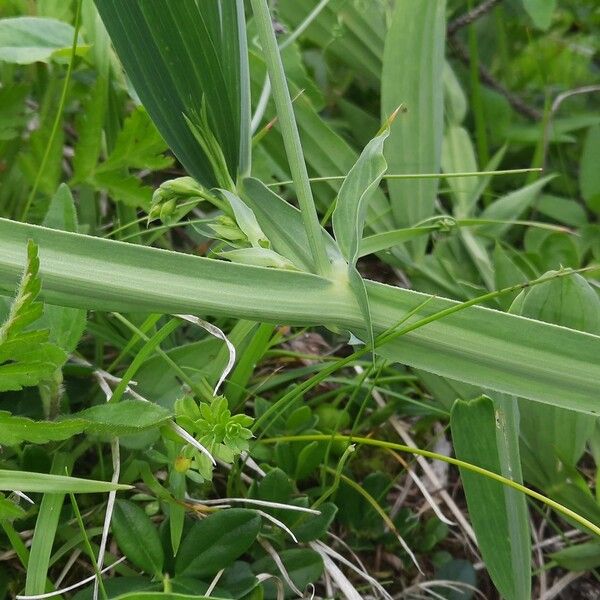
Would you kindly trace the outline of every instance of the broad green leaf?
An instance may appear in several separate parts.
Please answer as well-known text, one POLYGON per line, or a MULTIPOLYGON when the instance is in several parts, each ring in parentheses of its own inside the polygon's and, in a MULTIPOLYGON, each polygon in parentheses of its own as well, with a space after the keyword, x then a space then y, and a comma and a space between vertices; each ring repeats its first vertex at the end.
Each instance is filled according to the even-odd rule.
MULTIPOLYGON (((383 118, 387 118, 401 103, 408 111, 401 115, 386 146, 385 154, 391 173, 434 173, 439 171, 443 126, 443 80, 446 0, 438 0, 424 3, 411 0, 397 0, 385 42, 381 90, 383 118)), ((438 186, 438 179, 394 180, 388 183, 393 213, 397 227, 412 226, 432 215, 438 186)), ((426 240, 418 240, 413 243, 414 254, 420 255, 424 252, 426 240)))
POLYGON ((425 225, 392 230, 372 235, 362 239, 359 254, 360 257, 387 250, 397 245, 405 243, 420 236, 427 235, 432 232, 441 230, 439 225, 425 225))
POLYGON ((336 204, 332 217, 332 223, 335 237, 341 252, 348 264, 348 281, 362 312, 368 336, 369 342, 373 343, 374 338, 371 313, 364 281, 356 268, 369 200, 378 187, 382 177, 388 168, 383 153, 384 144, 390 133, 390 122, 388 121, 382 130, 365 148, 358 159, 345 178, 337 197, 336 204))
POLYGON ((24 510, 18 505, 14 502, 4 497, 4 495, 0 493, 0 520, 6 519, 9 520, 17 519, 22 517, 26 514, 24 510))
MULTIPOLYGON (((523 462, 525 477, 533 483, 546 488, 563 478, 564 462, 567 466, 574 467, 583 454, 586 443, 594 430, 595 418, 555 407, 544 407, 543 411, 539 406, 521 401, 520 410, 522 417, 521 433, 523 462)), ((600 334, 600 299, 594 290, 581 275, 575 274, 559 280, 547 282, 521 293, 515 300, 510 308, 511 312, 595 334, 600 334)))
POLYGON ((344 257, 350 266, 354 266, 358 258, 360 245, 369 201, 380 182, 387 169, 387 164, 383 154, 384 144, 390 133, 390 124, 386 123, 382 131, 367 145, 354 165, 348 173, 340 189, 332 217, 332 224, 336 240, 344 257))
POLYGON ((249 549, 258 534, 261 524, 261 519, 254 511, 243 509, 227 509, 212 514, 201 521, 196 522, 182 542, 176 560, 176 574, 181 575, 203 577, 213 575, 230 564, 249 549))
POLYGON ((320 515, 302 515, 298 522, 291 527, 293 531, 299 541, 306 543, 320 538, 326 534, 337 512, 337 508, 334 503, 327 502, 319 506, 320 515))
POLYGON ((141 507, 129 501, 116 500, 112 521, 112 529, 119 547, 128 560, 147 573, 159 577, 161 576, 164 562, 164 553, 156 527, 141 507))
POLYGON ((457 125, 463 122, 466 116, 468 108, 467 99, 456 75, 450 63, 447 60, 444 64, 443 76, 444 90, 444 114, 445 118, 450 125, 457 125))
MULTIPOLYGON (((478 545, 490 576, 503 597, 509 600, 520 600, 531 597, 531 550, 527 507, 525 497, 514 490, 505 489, 500 483, 461 468, 461 478, 463 482, 469 513, 477 538, 478 545)), ((506 446, 500 439, 502 435, 502 422, 497 426, 494 404, 489 398, 483 397, 469 402, 456 400, 451 415, 452 437, 457 458, 506 476, 501 466, 503 459, 499 446, 506 446)))
POLYGON ((249 149, 249 110, 245 39, 245 28, 240 0, 235 2, 219 0, 199 3, 194 0, 145 0, 123 3, 118 0, 96 0, 96 5, 133 86, 164 138, 190 174, 208 188, 218 184, 207 156, 186 123, 186 117, 198 110, 203 99, 206 104, 210 126, 224 154, 231 176, 235 177, 241 164, 247 164, 249 149))
MULTIPOLYGON (((364 324, 359 309, 346 286, 311 274, 241 265, 54 230, 0 219, 0 290, 13 290, 26 261, 25 248, 28 239, 34 239, 40 247, 44 299, 56 304, 108 311, 206 314, 297 325, 328 324, 359 332, 364 324)), ((600 352, 600 337, 483 308, 472 307, 447 316, 415 330, 379 349, 379 353, 395 361, 478 386, 575 410, 597 414, 597 383, 600 379, 600 366, 596 359, 600 352)), ((376 333, 394 326, 410 311, 416 310, 416 319, 456 306, 455 302, 369 281, 366 285, 376 333)))
POLYGON ((579 180, 582 195, 591 210, 600 213, 600 171, 597 166, 600 160, 600 125, 595 125, 589 129, 586 135, 583 148, 579 170, 579 180))
POLYGON ((112 483, 51 474, 8 470, 0 470, 0 490, 5 491, 19 490, 23 492, 50 493, 103 493, 115 490, 129 490, 131 486, 112 483))
POLYGON ((154 403, 131 399, 133 400, 123 400, 117 403, 103 403, 76 413, 73 418, 81 419, 87 423, 87 430, 96 433, 105 433, 118 436, 134 433, 162 425, 171 417, 171 411, 154 403))
POLYGON ((28 330, 27 328, 39 320, 42 315, 43 305, 36 301, 41 285, 38 274, 39 262, 37 246, 29 240, 26 245, 27 249, 27 259, 24 272, 7 318, 0 328, 0 391, 19 390, 26 386, 36 385, 41 381, 50 377, 53 373, 66 359, 65 353, 57 346, 48 342, 49 334, 48 330, 28 330))
POLYGON ((535 25, 540 29, 544 30, 548 29, 551 23, 553 14, 557 6, 557 0, 523 0, 523 5, 526 11, 532 19, 535 25))
MULTIPOLYGON (((4 61, 18 64, 29 64, 37 62, 48 62, 55 57, 67 58, 73 43, 74 28, 67 23, 52 18, 34 17, 15 17, 13 18, 0 19, 0 62, 4 61)), ((79 42, 77 52, 81 54, 86 52, 88 48, 79 42)))
MULTIPOLYGON (((526 282, 527 278, 520 268, 519 268, 500 244, 496 244, 493 255, 494 266, 495 286, 496 289, 501 289, 526 282)), ((508 294, 499 299, 500 304, 504 310, 508 310, 513 301, 519 293, 514 291, 512 294, 508 294)))
POLYGON ((587 225, 587 215, 584 207, 577 201, 549 194, 541 194, 536 203, 536 209, 541 213, 560 223, 574 227, 579 227, 587 225))
POLYGON ((121 202, 127 206, 135 208, 140 207, 145 210, 149 210, 153 192, 149 186, 143 185, 139 178, 133 175, 125 175, 121 172, 117 171, 109 171, 95 174, 91 177, 90 182, 98 188, 107 190, 114 200, 121 202))

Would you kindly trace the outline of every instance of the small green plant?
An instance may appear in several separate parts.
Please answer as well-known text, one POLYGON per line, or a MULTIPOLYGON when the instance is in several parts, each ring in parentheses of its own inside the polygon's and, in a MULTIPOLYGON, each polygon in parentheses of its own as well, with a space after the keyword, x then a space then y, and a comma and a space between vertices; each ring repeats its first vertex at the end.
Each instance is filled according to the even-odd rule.
POLYGON ((274 6, 266 0, 129 0, 9 1, 0 6, 0 286, 0 506, 0 597, 177 598, 264 600, 292 598, 493 597, 522 600, 568 585, 575 596, 598 579, 600 429, 595 424, 600 366, 598 116, 594 111, 597 20, 591 3, 379 0, 287 0, 274 6), (538 545, 533 562, 532 524, 538 545))

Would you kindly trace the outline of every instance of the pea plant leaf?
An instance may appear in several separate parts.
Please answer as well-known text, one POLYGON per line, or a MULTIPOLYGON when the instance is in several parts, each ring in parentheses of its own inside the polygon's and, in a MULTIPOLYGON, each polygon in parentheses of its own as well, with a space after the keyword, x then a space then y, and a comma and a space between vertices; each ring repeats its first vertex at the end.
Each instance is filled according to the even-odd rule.
POLYGON ((30 330, 27 328, 41 318, 44 304, 35 301, 41 289, 41 282, 38 275, 39 263, 37 246, 30 240, 27 246, 27 257, 25 269, 7 318, 0 328, 0 391, 19 390, 26 386, 32 386, 49 377, 64 361, 66 357, 64 351, 57 346, 49 342, 49 333, 47 329, 30 330))
POLYGON ((240 556, 250 547, 258 535, 261 525, 261 517, 253 511, 244 509, 229 509, 213 514, 201 521, 197 521, 182 542, 176 559, 175 570, 178 575, 197 577, 203 577, 213 575, 240 556))

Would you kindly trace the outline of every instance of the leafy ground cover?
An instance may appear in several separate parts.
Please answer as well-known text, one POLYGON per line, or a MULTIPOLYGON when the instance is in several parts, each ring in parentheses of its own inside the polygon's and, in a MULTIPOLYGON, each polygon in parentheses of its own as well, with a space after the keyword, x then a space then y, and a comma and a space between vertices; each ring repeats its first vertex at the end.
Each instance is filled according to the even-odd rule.
POLYGON ((130 0, 3 0, 0 11, 0 598, 244 599, 317 598, 597 598, 600 594, 600 543, 598 391, 600 387, 600 174, 599 49, 600 11, 595 2, 512 0, 278 0, 130 0))

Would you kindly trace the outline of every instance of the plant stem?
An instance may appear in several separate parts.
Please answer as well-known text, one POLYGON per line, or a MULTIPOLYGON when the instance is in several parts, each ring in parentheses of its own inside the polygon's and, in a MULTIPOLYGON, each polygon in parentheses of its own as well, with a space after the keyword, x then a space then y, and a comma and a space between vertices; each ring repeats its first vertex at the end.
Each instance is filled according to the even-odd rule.
POLYGON ((82 0, 78 0, 77 4, 75 20, 73 40, 68 68, 63 86, 57 111, 49 139, 47 143, 43 157, 31 190, 21 216, 21 220, 25 221, 36 194, 43 173, 44 173, 60 123, 72 74, 76 54, 81 17, 81 8, 82 0))
POLYGON ((273 95, 282 132, 283 139, 301 211, 305 229, 307 234, 316 272, 322 275, 327 275, 330 269, 323 238, 309 180, 298 130, 284 70, 268 6, 267 0, 251 0, 257 28, 273 90, 273 95))
MULTIPOLYGON (((401 174, 390 173, 382 175, 382 179, 441 179, 465 177, 508 175, 527 173, 540 173, 544 169, 540 167, 530 167, 532 168, 510 169, 504 170, 463 172, 441 173, 401 174)), ((347 175, 335 175, 331 176, 325 176, 309 178, 309 181, 315 183, 330 181, 344 180, 347 175)), ((294 183, 291 179, 268 184, 265 186, 272 187, 286 185, 294 183)))
POLYGON ((409 453, 444 462, 489 478, 525 494, 544 503, 565 516, 574 520, 600 537, 600 527, 596 525, 584 517, 559 503, 527 487, 494 472, 458 459, 423 449, 371 438, 349 436, 345 435, 312 434, 308 435, 282 436, 263 439, 256 443, 273 444, 283 442, 341 441, 372 446, 409 453))

